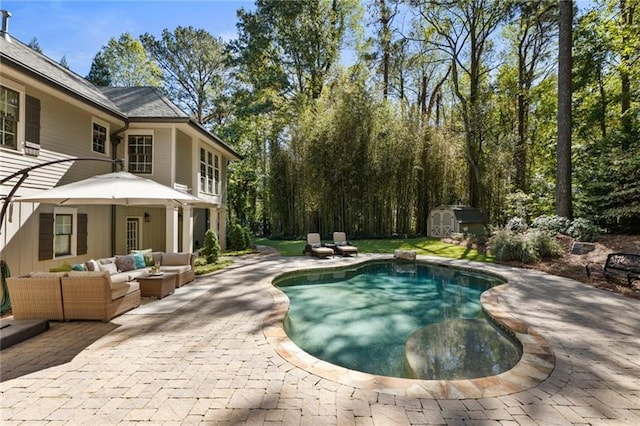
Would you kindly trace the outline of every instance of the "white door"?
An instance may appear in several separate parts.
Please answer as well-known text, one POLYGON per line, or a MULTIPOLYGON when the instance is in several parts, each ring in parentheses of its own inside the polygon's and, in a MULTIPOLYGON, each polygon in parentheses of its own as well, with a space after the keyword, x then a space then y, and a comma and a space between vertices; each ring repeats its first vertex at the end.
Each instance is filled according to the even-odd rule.
POLYGON ((141 245, 141 217, 127 217, 126 222, 126 241, 127 253, 129 253, 133 250, 139 250, 141 245))

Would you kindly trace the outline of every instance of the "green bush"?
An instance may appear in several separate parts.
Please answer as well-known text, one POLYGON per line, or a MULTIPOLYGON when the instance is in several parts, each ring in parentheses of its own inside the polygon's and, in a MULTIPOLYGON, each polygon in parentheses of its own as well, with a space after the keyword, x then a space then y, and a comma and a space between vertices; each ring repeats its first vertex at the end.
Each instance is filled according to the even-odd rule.
POLYGON ((227 249, 233 251, 239 251, 244 250, 251 247, 253 243, 250 231, 246 228, 241 225, 236 223, 231 225, 228 229, 227 238, 227 249))
POLYGON ((513 217, 507 222, 506 229, 511 231, 515 233, 522 233, 526 231, 528 227, 527 226, 526 220, 521 217, 513 217))
POLYGON ((568 235, 577 240, 591 242, 596 241, 599 235, 602 230, 588 219, 581 218, 577 218, 572 221, 564 217, 554 216, 541 216, 536 218, 532 224, 532 228, 547 232, 553 235, 558 234, 568 235))
POLYGON ((522 233, 514 232, 507 229, 500 229, 494 233, 490 240, 490 249, 497 261, 520 261, 524 263, 531 263, 539 261, 542 259, 559 255, 561 251, 560 247, 553 237, 546 232, 536 230, 532 230, 522 233))
POLYGON ((582 218, 578 218, 573 220, 570 227, 568 228, 567 233, 570 236, 579 241, 594 242, 598 239, 601 229, 590 221, 590 220, 582 218))
POLYGON ((205 235, 202 247, 200 250, 200 255, 206 258, 207 263, 216 263, 219 257, 221 250, 217 234, 210 229, 208 229, 205 234, 205 235))
POLYGON ((531 226, 533 228, 548 232, 554 235, 557 234, 562 234, 567 235, 568 230, 571 225, 571 221, 565 217, 557 216, 551 216, 543 215, 536 218, 533 222, 531 226))

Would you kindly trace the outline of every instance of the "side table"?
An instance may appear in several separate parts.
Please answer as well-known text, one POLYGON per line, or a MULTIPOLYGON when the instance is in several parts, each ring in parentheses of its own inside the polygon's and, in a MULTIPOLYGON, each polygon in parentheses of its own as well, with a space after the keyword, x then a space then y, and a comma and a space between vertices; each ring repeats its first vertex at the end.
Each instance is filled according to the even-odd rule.
POLYGON ((155 297, 160 299, 172 293, 175 288, 176 278, 176 274, 165 272, 157 275, 148 275, 135 278, 140 284, 141 297, 155 297))

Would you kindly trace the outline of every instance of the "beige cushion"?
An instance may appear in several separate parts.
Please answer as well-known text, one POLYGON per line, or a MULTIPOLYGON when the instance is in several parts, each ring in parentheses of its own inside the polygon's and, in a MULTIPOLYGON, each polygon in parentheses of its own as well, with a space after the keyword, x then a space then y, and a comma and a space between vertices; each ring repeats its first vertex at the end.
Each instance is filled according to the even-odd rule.
POLYGON ((317 247, 319 248, 312 247, 312 249, 313 253, 320 254, 333 254, 334 252, 334 250, 330 248, 326 247, 317 247))
POLYGON ((162 260, 163 252, 152 252, 151 255, 152 255, 153 263, 156 264, 160 265, 162 262, 162 260))
POLYGON ((145 268, 146 269, 138 269, 130 271, 122 272, 112 275, 111 274, 111 279, 112 283, 120 283, 134 280, 140 276, 147 275, 149 270, 145 268))
POLYGON ((136 281, 128 281, 130 282, 114 283, 111 284, 111 300, 115 300, 128 294, 135 291, 139 290, 139 283, 136 281))
POLYGON ((163 253, 161 265, 164 266, 171 266, 190 265, 190 261, 191 253, 163 253))
POLYGON ((32 272, 30 273, 30 277, 37 278, 43 278, 66 277, 69 272, 73 272, 74 271, 65 272, 67 271, 64 271, 60 272, 32 272))
POLYGON ((89 278, 94 277, 102 277, 109 278, 110 274, 106 271, 69 271, 68 274, 69 277, 85 277, 89 278))
POLYGON ((187 272, 191 270, 191 266, 189 265, 181 265, 177 266, 161 266, 160 271, 181 274, 179 273, 187 272))

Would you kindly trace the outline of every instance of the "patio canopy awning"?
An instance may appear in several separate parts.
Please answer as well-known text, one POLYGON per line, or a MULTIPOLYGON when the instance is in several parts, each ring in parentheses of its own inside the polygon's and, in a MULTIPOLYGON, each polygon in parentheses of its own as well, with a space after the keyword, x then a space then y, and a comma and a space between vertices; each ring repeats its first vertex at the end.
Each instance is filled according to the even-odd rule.
POLYGON ((188 193, 179 191, 155 181, 122 171, 95 176, 79 181, 57 187, 28 196, 14 198, 13 202, 28 202, 64 205, 107 204, 132 206, 149 205, 184 205, 205 203, 205 201, 188 193))

